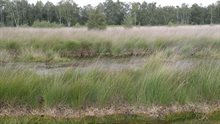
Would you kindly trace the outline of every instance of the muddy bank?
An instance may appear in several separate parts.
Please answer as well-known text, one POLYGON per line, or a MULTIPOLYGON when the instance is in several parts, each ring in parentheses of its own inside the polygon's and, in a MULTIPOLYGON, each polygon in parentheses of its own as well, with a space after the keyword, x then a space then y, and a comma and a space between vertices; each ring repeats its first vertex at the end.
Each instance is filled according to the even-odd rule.
MULTIPOLYGON (((13 69, 25 69, 33 71, 41 75, 56 74, 60 74, 64 73, 68 70, 74 70, 83 72, 88 71, 93 69, 97 69, 113 71, 117 71, 121 70, 126 69, 134 70, 143 69, 149 60, 149 58, 145 57, 130 57, 132 58, 114 59, 103 58, 99 59, 81 59, 66 63, 49 63, 51 64, 45 63, 4 63, 0 64, 0 69, 4 69, 5 67, 13 69)), ((212 63, 219 64, 220 60, 212 60, 214 61, 204 60, 189 59, 187 60, 163 60, 163 64, 168 67, 168 68, 181 70, 190 69, 201 63, 205 63, 208 64, 212 63)))
POLYGON ((39 74, 56 74, 63 73, 67 70, 72 70, 83 71, 81 72, 86 71, 97 68, 99 69, 106 70, 113 70, 130 69, 134 70, 141 69, 145 64, 147 60, 145 59, 147 58, 131 57, 133 58, 114 59, 103 58, 99 59, 79 59, 71 62, 65 63, 49 63, 51 64, 45 63, 4 63, 0 64, 0 69, 7 67, 13 69, 27 69, 35 72, 39 74))
MULTIPOLYGON (((96 69, 112 71, 119 71, 124 69, 131 70, 136 70, 143 69, 149 60, 147 59, 149 58, 139 57, 131 57, 133 58, 115 59, 85 59, 77 60, 72 62, 64 63, 53 64, 37 63, 4 63, 0 64, 0 69, 2 69, 6 67, 8 68, 15 69, 24 69, 36 72, 36 73, 41 75, 56 74, 60 74, 64 73, 68 70, 78 71, 83 72, 96 69)), ((186 60, 163 60, 163 65, 171 69, 178 70, 182 70, 191 69, 202 63, 209 64, 220 64, 220 60, 206 60, 192 59, 188 59, 186 60)))
POLYGON ((0 117, 35 117, 33 116, 40 117, 45 117, 62 118, 77 119, 89 117, 102 117, 115 115, 132 116, 139 116, 153 119, 169 121, 176 121, 179 119, 187 120, 188 119, 197 119, 201 120, 216 119, 220 119, 220 102, 216 102, 218 103, 210 104, 203 103, 193 104, 181 105, 159 106, 140 106, 120 105, 114 106, 116 105, 114 105, 103 108, 95 107, 90 107, 78 109, 73 109, 69 107, 61 106, 62 105, 52 108, 44 108, 34 109, 26 107, 17 107, 5 106, 1 106, 0 111, 0 117))

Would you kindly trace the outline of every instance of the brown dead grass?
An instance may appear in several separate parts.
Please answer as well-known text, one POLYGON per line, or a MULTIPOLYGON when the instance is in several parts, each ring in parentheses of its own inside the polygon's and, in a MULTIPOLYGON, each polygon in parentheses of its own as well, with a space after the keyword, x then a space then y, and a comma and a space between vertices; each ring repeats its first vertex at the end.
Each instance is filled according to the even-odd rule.
POLYGON ((154 118, 162 118, 166 116, 171 114, 188 112, 201 113, 205 115, 208 115, 220 110, 220 102, 213 104, 202 103, 194 104, 180 105, 160 106, 147 106, 149 107, 143 106, 119 105, 116 106, 114 105, 104 108, 90 107, 78 109, 75 109, 61 105, 53 108, 46 108, 32 109, 28 107, 20 107, 4 106, 0 106, 0 116, 18 117, 21 116, 44 116, 58 118, 74 118, 72 119, 82 118, 90 116, 97 117, 101 117, 111 115, 139 115, 154 118))
POLYGON ((86 38, 90 37, 91 39, 95 37, 96 38, 109 39, 116 42, 120 41, 120 39, 128 39, 134 37, 145 38, 143 39, 154 40, 160 38, 173 39, 185 37, 183 38, 192 38, 196 39, 197 38, 206 37, 214 39, 219 39, 220 37, 220 25, 211 26, 207 25, 204 26, 185 26, 169 27, 165 26, 145 27, 135 27, 131 29, 127 29, 122 27, 110 27, 103 31, 91 30, 87 30, 87 28, 60 28, 56 29, 48 28, 43 29, 41 28, 1 28, 0 31, 0 39, 11 40, 19 39, 20 41, 34 39, 42 39, 40 40, 54 39, 69 40, 86 38))

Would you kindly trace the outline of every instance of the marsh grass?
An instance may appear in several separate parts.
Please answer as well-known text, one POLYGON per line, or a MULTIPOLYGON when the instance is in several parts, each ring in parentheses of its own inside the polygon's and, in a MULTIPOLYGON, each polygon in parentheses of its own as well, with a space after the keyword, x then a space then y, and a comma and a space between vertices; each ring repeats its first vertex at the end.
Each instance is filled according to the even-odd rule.
MULTIPOLYGON (((76 70, 67 70, 63 73, 46 75, 40 75, 33 71, 27 70, 20 68, 0 67, 0 108, 5 106, 30 108, 51 108, 60 106, 69 107, 75 109, 80 109, 92 107, 103 108, 111 106, 118 106, 122 105, 135 106, 151 106, 160 105, 164 106, 173 104, 182 105, 193 103, 214 103, 220 100, 220 66, 218 62, 212 61, 220 58, 220 34, 219 26, 178 26, 176 27, 135 27, 129 30, 120 27, 108 28, 103 31, 94 30, 94 31, 83 28, 69 28, 49 29, 27 28, 0 28, 0 63, 15 62, 45 62, 46 64, 56 62, 68 62, 78 58, 109 57, 116 57, 147 56, 147 61, 142 69, 134 70, 129 69, 109 70, 101 69, 98 65, 92 69, 84 71, 76 70), (167 60, 172 61, 178 59, 192 59, 202 59, 190 68, 179 69, 178 67, 163 61, 167 60)), ((37 117, 30 117, 14 118, 0 117, 0 123, 71 123, 113 123, 117 120, 122 120, 122 123, 136 123, 143 118, 123 117, 117 115, 117 117, 110 117, 97 119, 92 117, 84 120, 54 119, 45 117, 41 118, 37 117)), ((170 114, 165 117, 164 120, 177 122, 192 119, 196 119, 201 118, 202 114, 193 112, 188 113, 170 114)), ((219 121, 219 112, 215 112, 208 116, 210 119, 219 121)), ((200 123, 200 121, 192 121, 192 123, 200 123)))
POLYGON ((106 56, 109 57, 125 57, 134 56, 151 55, 160 52, 167 52, 171 56, 177 55, 181 58, 220 58, 219 47, 220 49, 219 32, 219 26, 179 26, 177 27, 135 27, 128 30, 124 28, 120 27, 108 28, 104 31, 88 30, 85 28, 63 28, 53 29, 23 28, 4 28, 0 29, 0 51, 7 51, 12 57, 11 61, 21 61, 30 62, 34 61, 41 62, 48 61, 48 54, 50 54, 49 61, 64 61, 77 58, 106 56))
POLYGON ((139 115, 115 115, 100 117, 87 117, 78 119, 62 118, 43 117, 33 116, 12 117, 0 117, 0 123, 7 124, 28 124, 32 123, 43 124, 55 124, 53 123, 62 124, 89 124, 94 123, 92 124, 108 123, 125 124, 123 123, 130 124, 165 124, 169 123, 180 124, 209 124, 218 123, 219 119, 212 118, 214 117, 214 116, 218 118, 220 117, 216 113, 210 114, 212 115, 207 115, 207 120, 202 120, 202 119, 204 115, 201 113, 188 112, 184 112, 182 113, 175 113, 171 115, 168 115, 164 118, 157 119, 148 117, 146 117, 139 115))
POLYGON ((102 117, 88 117, 80 119, 73 119, 63 118, 65 119, 60 118, 42 117, 1 117, 0 119, 0 123, 7 124, 28 124, 32 123, 43 124, 55 124, 53 123, 60 124, 89 124, 94 123, 92 124, 109 123, 114 123, 118 124, 118 123, 122 124, 126 123, 127 124, 165 124, 169 123, 180 124, 210 124, 217 123, 220 121, 218 120, 212 119, 211 117, 207 120, 200 120, 202 115, 199 113, 194 113, 190 112, 188 113, 176 113, 170 116, 165 119, 160 119, 162 120, 157 119, 157 120, 152 118, 135 115, 114 115, 102 117))
POLYGON ((53 123, 62 124, 91 124, 110 123, 118 123, 135 124, 140 124, 151 123, 166 122, 164 121, 159 121, 145 117, 141 116, 131 115, 127 116, 121 115, 110 115, 112 116, 96 117, 87 117, 79 119, 73 119, 63 118, 65 119, 59 118, 61 119, 46 117, 13 117, 15 118, 6 117, 0 118, 0 123, 2 122, 6 124, 10 123, 11 124, 28 124, 32 123, 43 124, 55 124, 53 123))
POLYGON ((120 104, 143 105, 158 105, 179 104, 183 104, 201 102, 214 102, 218 101, 220 97, 219 85, 220 77, 220 72, 219 74, 220 67, 218 64, 210 62, 209 64, 201 62, 200 64, 190 69, 180 70, 171 68, 162 62, 162 55, 152 56, 146 64, 145 68, 135 71, 126 69, 117 71, 103 70, 95 68, 86 72, 75 71, 69 70, 65 73, 60 75, 38 75, 32 72, 19 69, 11 70, 6 67, 0 70, 0 101, 4 102, 11 105, 24 105, 37 107, 43 104, 43 106, 52 107, 59 105, 66 105, 74 108, 78 108, 90 106, 102 107, 114 104, 116 105, 120 104), (38 97, 42 98, 43 103, 38 101, 38 97))
POLYGON ((17 56, 11 59, 15 61, 24 61, 28 62, 35 61, 39 61, 43 62, 48 60, 48 57, 52 61, 64 61, 70 59, 94 57, 104 56, 111 57, 121 57, 138 56, 151 55, 155 54, 159 52, 167 52, 167 56, 173 56, 177 55, 181 58, 219 58, 219 41, 215 40, 210 40, 210 41, 202 39, 196 40, 191 39, 191 41, 184 42, 178 41, 166 41, 166 39, 158 39, 155 41, 151 41, 149 42, 144 39, 136 38, 132 38, 125 41, 120 42, 116 44, 110 41, 106 41, 83 39, 76 41, 72 40, 68 41, 55 41, 51 42, 31 41, 30 43, 9 41, 1 43, 1 51, 7 51, 11 55, 17 56))
POLYGON ((43 106, 50 107, 61 105, 65 105, 77 108, 88 106, 107 106, 113 104, 151 105, 160 104, 164 105, 171 104, 182 104, 198 102, 216 102, 220 97, 219 85, 220 77, 220 69, 219 65, 208 60, 220 58, 220 53, 219 26, 210 27, 206 26, 199 27, 195 26, 184 27, 136 27, 128 30, 120 27, 110 28, 103 31, 93 31, 82 28, 73 29, 67 28, 54 29, 12 28, 6 28, 0 29, 0 62, 10 61, 35 62, 45 62, 46 64, 52 62, 64 62, 86 57, 100 57, 104 56, 111 57, 123 57, 147 55, 148 61, 143 69, 135 70, 124 69, 115 71, 113 70, 102 70, 97 67, 91 70, 83 72, 75 70, 67 70, 66 73, 59 75, 39 75, 34 72, 21 69, 13 69, 6 67, 0 69, 0 102, 16 106, 25 105, 35 107, 43 106), (205 58, 207 61, 187 69, 182 70, 177 68, 169 66, 162 61, 168 59, 172 60, 177 58, 179 59, 200 58, 205 58), (7 33, 11 33, 10 37, 7 33))

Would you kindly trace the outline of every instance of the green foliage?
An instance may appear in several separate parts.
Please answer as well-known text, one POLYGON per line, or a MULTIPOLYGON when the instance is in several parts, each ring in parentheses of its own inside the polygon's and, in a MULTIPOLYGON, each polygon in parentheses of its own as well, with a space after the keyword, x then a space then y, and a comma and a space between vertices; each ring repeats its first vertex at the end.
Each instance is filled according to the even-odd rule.
POLYGON ((130 124, 156 124, 160 123, 162 124, 166 123, 179 124, 215 124, 219 122, 217 121, 216 121, 208 119, 209 120, 195 119, 197 118, 190 120, 192 119, 186 120, 188 119, 177 121, 165 121, 158 119, 144 117, 137 115, 110 115, 112 116, 98 117, 88 117, 77 119, 61 118, 43 117, 34 116, 32 117, 28 116, 16 117, 1 117, 0 119, 0 123, 5 124, 33 124, 56 124, 89 124, 112 123, 116 124, 115 123, 125 124, 123 123, 130 124))
POLYGON ((74 27, 79 28, 81 27, 80 23, 76 23, 74 27))
POLYGON ((62 27, 64 26, 59 24, 53 23, 52 23, 45 21, 40 21, 42 22, 38 21, 35 21, 32 26, 32 27, 39 28, 57 28, 62 27))
POLYGON ((145 117, 134 115, 109 115, 111 116, 97 117, 86 117, 78 119, 56 118, 57 119, 50 117, 40 117, 36 116, 30 117, 22 116, 24 117, 0 117, 0 123, 7 124, 56 124, 54 123, 59 124, 100 124, 109 123, 107 124, 118 123, 135 124, 142 124, 143 120, 146 124, 146 122, 152 123, 157 122, 156 120, 145 117))
POLYGON ((70 51, 79 50, 80 48, 80 43, 78 43, 75 41, 68 41, 64 42, 58 43, 56 47, 55 46, 55 50, 62 51, 70 51))
POLYGON ((191 8, 191 21, 190 19, 191 24, 204 24, 205 22, 204 23, 205 20, 205 16, 204 18, 205 14, 204 16, 205 9, 202 7, 201 7, 197 4, 193 4, 191 8))
POLYGON ((184 121, 188 120, 186 121, 197 119, 201 119, 202 118, 202 114, 194 112, 184 112, 180 113, 175 113, 167 115, 164 119, 165 120, 171 122, 184 121))
POLYGON ((8 50, 5 52, 11 54, 15 54, 20 59, 16 61, 26 61, 24 62, 33 61, 43 61, 48 53, 49 51, 53 58, 59 58, 59 61, 65 60, 64 61, 80 57, 80 58, 85 57, 110 56, 108 57, 126 57, 133 56, 152 55, 158 52, 166 52, 168 56, 173 57, 177 54, 179 58, 220 58, 219 53, 219 40, 215 40, 204 38, 183 40, 173 40, 166 38, 158 38, 151 41, 147 39, 139 37, 135 37, 131 36, 133 37, 128 37, 124 39, 120 39, 120 42, 116 42, 110 39, 103 38, 93 37, 82 38, 75 40, 56 39, 52 38, 41 40, 43 39, 33 39, 20 42, 24 39, 16 39, 17 41, 12 40, 8 41, 2 40, 0 43, 0 48, 3 50, 8 50))
MULTIPOLYGON (((24 71, 21 72, 23 73, 18 74, 19 76, 14 77, 12 76, 16 76, 8 70, 5 70, 4 74, 3 72, 2 74, 3 69, 1 69, 1 74, 0 79, 1 77, 0 86, 0 100, 3 101, 7 102, 10 104, 15 104, 20 105, 27 104, 31 104, 36 107, 37 103, 36 99, 38 95, 41 95, 41 89, 38 89, 41 87, 37 87, 35 86, 40 85, 42 80, 37 77, 38 76, 30 73, 30 76, 32 78, 27 79, 27 77, 24 81, 24 79, 29 73, 30 72, 24 71), (10 78, 12 79, 10 81, 6 81, 10 78), (30 85, 29 82, 32 82, 30 85), (3 76, 7 76, 7 78, 5 77, 3 76), (12 100, 9 100, 10 99, 12 100)), ((20 70, 16 70, 15 73, 18 73, 22 71, 20 70)))
POLYGON ((126 15, 124 19, 124 23, 123 21, 124 26, 128 28, 132 28, 133 24, 133 17, 130 15, 126 15))
POLYGON ((112 50, 112 43, 107 41, 100 41, 102 42, 98 42, 93 46, 96 48, 94 48, 97 52, 98 53, 101 55, 102 54, 111 54, 112 50))
POLYGON ((21 45, 17 42, 6 42, 5 46, 6 44, 5 48, 8 50, 12 50, 17 51, 21 48, 21 45))
POLYGON ((207 117, 210 118, 212 120, 220 121, 220 112, 218 111, 216 111, 212 113, 207 117))
POLYGON ((99 8, 101 12, 106 18, 106 25, 121 25, 125 24, 125 18, 131 16, 134 25, 166 25, 171 21, 177 24, 216 24, 220 23, 220 17, 219 10, 220 4, 217 2, 206 7, 201 6, 197 4, 193 4, 190 8, 187 3, 177 7, 173 6, 169 6, 159 7, 155 2, 149 3, 145 2, 141 3, 136 2, 130 3, 124 3, 119 1, 107 0, 95 7, 88 5, 82 8, 77 5, 73 0, 62 0, 56 5, 49 1, 44 4, 43 2, 39 1, 33 6, 28 0, 4 0, 0 1, 0 5, 2 5, 0 8, 2 11, 0 23, 0 26, 20 26, 24 25, 31 26, 36 20, 42 21, 46 21, 52 23, 61 24, 69 27, 74 25, 78 23, 82 25, 86 25, 89 19, 89 15, 95 8, 99 8))
POLYGON ((170 27, 175 26, 177 25, 171 21, 168 23, 168 26, 172 26, 170 27))
POLYGON ((175 103, 181 104, 199 102, 216 102, 220 97, 219 84, 220 76, 219 72, 220 68, 218 64, 208 64, 202 63, 198 66, 190 70, 169 69, 166 65, 162 63, 161 58, 164 56, 152 56, 146 64, 146 67, 140 70, 133 71, 129 70, 113 71, 95 69, 82 72, 68 70, 65 74, 45 75, 43 77, 32 72, 28 72, 23 70, 13 70, 9 68, 1 69, 0 72, 0 100, 13 105, 23 104, 21 105, 37 106, 41 103, 35 98, 43 97, 44 101, 43 105, 50 107, 62 104, 77 108, 84 106, 103 106, 113 104, 128 103, 132 105, 140 104, 145 105, 153 105, 157 104, 164 105, 175 103))
POLYGON ((96 9, 94 10, 90 13, 89 18, 87 25, 88 29, 101 29, 101 30, 106 28, 106 24, 105 15, 103 15, 99 9, 96 9))
POLYGON ((119 1, 119 0, 115 2, 112 0, 106 0, 103 4, 104 11, 106 18, 106 20, 107 24, 112 25, 122 25, 123 23, 124 18, 129 9, 129 6, 126 4, 119 1))
POLYGON ((62 23, 62 22, 66 24, 65 25, 69 27, 76 24, 79 21, 77 20, 79 16, 79 8, 77 4, 72 0, 62 0, 58 3, 57 10, 58 10, 59 22, 62 23))

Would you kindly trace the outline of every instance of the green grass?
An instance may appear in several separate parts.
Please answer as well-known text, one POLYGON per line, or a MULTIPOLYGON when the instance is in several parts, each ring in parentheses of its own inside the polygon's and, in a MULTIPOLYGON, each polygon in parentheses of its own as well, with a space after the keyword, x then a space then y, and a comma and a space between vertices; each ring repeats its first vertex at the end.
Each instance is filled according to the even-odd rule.
POLYGON ((139 115, 112 115, 100 117, 89 117, 70 119, 72 118, 57 118, 42 116, 43 117, 35 116, 28 116, 10 117, 6 116, 2 117, 0 117, 0 123, 5 124, 34 124, 32 123, 41 124, 55 124, 53 123, 60 124, 107 124, 105 123, 113 124, 111 123, 118 124, 171 124, 169 123, 176 124, 215 124, 219 123, 219 119, 217 120, 210 117, 213 116, 220 117, 215 114, 208 116, 205 120, 203 119, 202 121, 203 115, 199 113, 188 112, 184 113, 174 113, 171 115, 167 116, 164 118, 155 119, 155 118, 146 117, 139 115))
MULTIPOLYGON (((66 29, 20 29, 13 29, 15 33, 10 29, 2 29, 3 34, 0 40, 0 64, 6 62, 28 62, 63 63, 68 63, 80 58, 94 58, 98 57, 121 58, 135 56, 146 56, 148 60, 144 68, 137 70, 131 70, 127 69, 119 70, 104 70, 97 68, 85 71, 67 70, 64 74, 40 75, 35 72, 22 69, 13 69, 9 67, 0 67, 0 107, 5 105, 23 107, 39 108, 43 107, 50 108, 56 107, 60 105, 67 106, 76 109, 92 106, 93 107, 107 107, 111 105, 120 105, 124 104, 134 106, 169 105, 173 104, 202 103, 214 103, 220 100, 220 64, 211 60, 220 60, 220 41, 216 35, 208 36, 203 32, 201 37, 199 29, 191 35, 184 29, 179 29, 175 26, 175 31, 173 28, 164 30, 163 28, 153 29, 143 28, 131 30, 123 29, 100 31, 87 31, 82 28, 74 30, 66 29), (165 64, 163 60, 180 60, 178 59, 195 60, 201 60, 191 68, 179 69, 170 65, 165 64), (163 33, 159 30, 168 31, 163 33), (12 34, 9 38, 7 34, 12 34)), ((37 117, 21 117, 23 118, 0 117, 0 123, 25 123, 71 123, 114 123, 118 118, 124 122, 131 123, 138 122, 136 117, 128 117, 132 120, 125 120, 124 117, 117 116, 117 117, 100 118, 100 119, 91 118, 84 120, 53 119, 45 117, 41 118, 37 117)), ((201 123, 200 119, 200 115, 193 112, 183 113, 167 115, 163 120, 179 123, 179 121, 185 121, 182 123, 201 123)), ((219 112, 215 112, 207 116, 214 121, 219 121, 219 112)), ((42 28, 49 25, 45 23, 42 23, 42 28)), ((209 121, 206 123, 213 123, 209 121)))
POLYGON ((13 105, 26 105, 34 107, 42 106, 52 107, 60 104, 70 106, 74 108, 78 108, 86 106, 98 106, 102 107, 111 104, 127 103, 133 105, 153 105, 157 104, 162 105, 174 104, 176 103, 181 104, 203 102, 214 102, 220 100, 220 83, 219 85, 220 77, 220 66, 211 62, 207 63, 202 63, 191 69, 180 70, 171 68, 162 63, 159 59, 155 57, 150 60, 146 65, 144 69, 138 70, 105 71, 100 69, 88 70, 87 72, 73 71, 69 70, 65 74, 57 75, 38 75, 33 72, 31 72, 19 69, 11 70, 7 67, 0 70, 0 101, 13 105), (43 104, 36 99, 40 97, 44 98, 43 104))
POLYGON ((53 123, 60 124, 107 124, 105 123, 113 124, 111 123, 118 124, 153 124, 161 122, 164 122, 162 121, 152 120, 152 119, 140 116, 132 115, 128 116, 120 115, 111 115, 113 116, 97 117, 87 117, 80 119, 62 119, 46 117, 13 117, 15 118, 9 117, 0 117, 0 123, 7 124, 31 124, 35 123, 40 124, 55 124, 53 123))
POLYGON ((11 61, 34 62, 55 62, 66 61, 79 58, 88 57, 97 57, 101 56, 118 57, 140 56, 147 55, 152 55, 159 52, 166 52, 168 56, 179 56, 179 58, 211 58, 213 59, 220 58, 220 54, 218 49, 220 48, 220 44, 219 40, 209 39, 205 38, 189 39, 180 38, 170 40, 165 38, 158 38, 152 41, 138 37, 134 37, 126 39, 120 39, 120 41, 116 42, 109 39, 88 37, 87 38, 73 39, 75 40, 53 39, 54 38, 44 40, 38 39, 30 39, 26 40, 18 39, 11 39, 6 41, 4 40, 0 40, 0 51, 7 51, 9 55, 8 55, 11 61), (49 59, 47 58, 49 54, 49 59))

